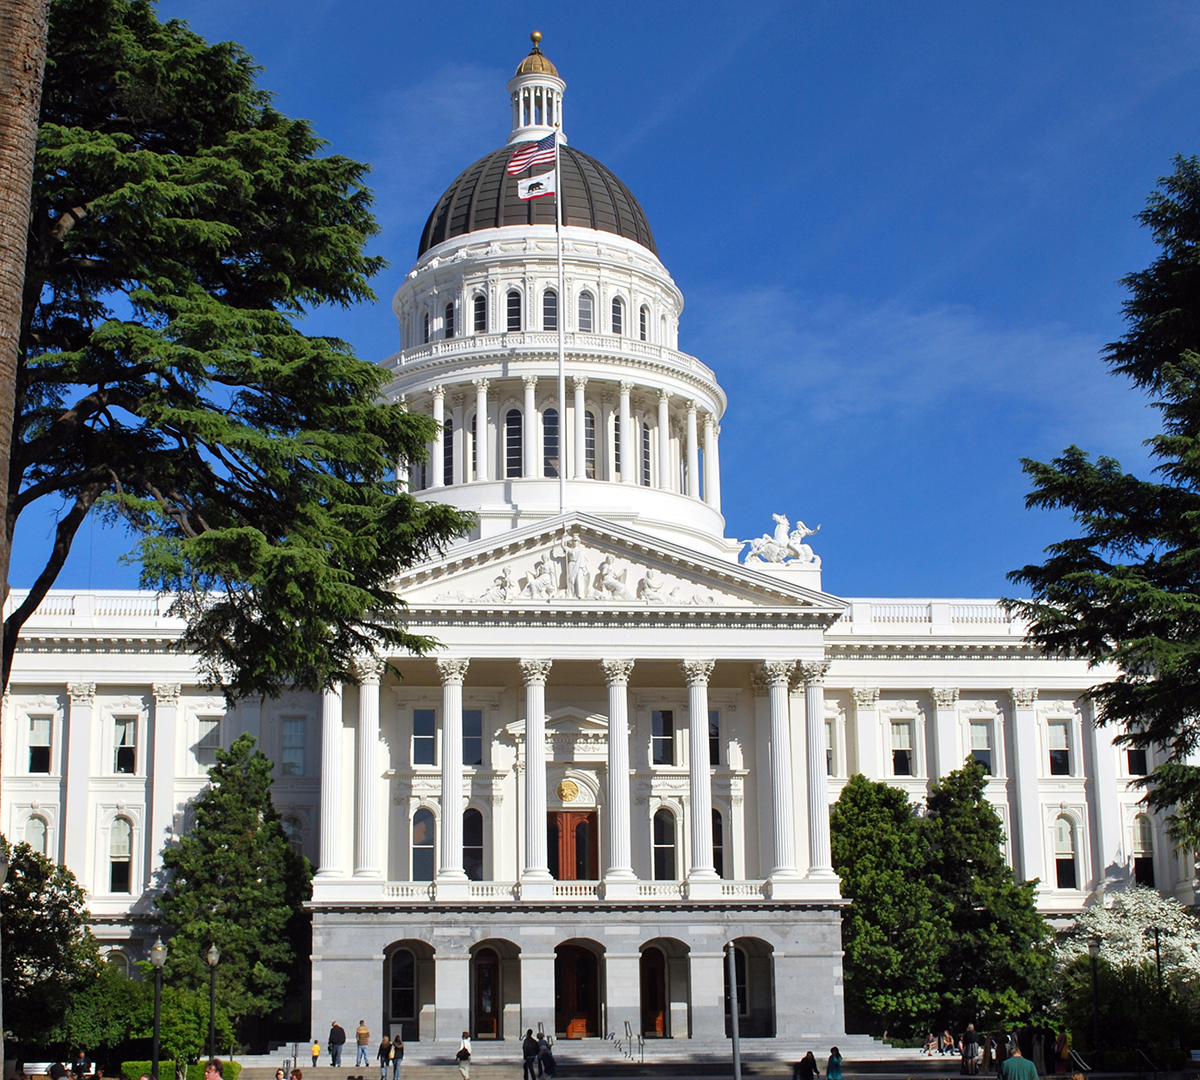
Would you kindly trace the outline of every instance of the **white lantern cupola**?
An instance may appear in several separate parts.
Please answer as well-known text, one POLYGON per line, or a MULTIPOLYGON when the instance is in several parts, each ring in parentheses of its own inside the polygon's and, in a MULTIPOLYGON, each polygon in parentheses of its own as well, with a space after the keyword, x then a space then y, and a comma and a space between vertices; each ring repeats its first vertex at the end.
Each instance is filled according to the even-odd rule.
POLYGON ((512 105, 512 130, 507 141, 509 145, 542 139, 559 128, 561 142, 566 143, 566 136, 562 132, 562 100, 565 90, 565 81, 560 78, 555 67, 540 49, 541 33, 535 30, 530 36, 533 46, 529 55, 519 64, 515 76, 507 83, 512 105))

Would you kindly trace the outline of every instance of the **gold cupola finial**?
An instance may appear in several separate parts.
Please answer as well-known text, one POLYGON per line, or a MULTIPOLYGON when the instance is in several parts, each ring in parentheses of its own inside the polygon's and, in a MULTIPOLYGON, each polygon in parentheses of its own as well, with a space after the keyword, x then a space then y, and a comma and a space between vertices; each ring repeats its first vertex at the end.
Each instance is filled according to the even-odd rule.
POLYGON ((535 30, 530 35, 530 39, 533 44, 533 52, 540 52, 540 43, 542 39, 542 35, 540 31, 535 30))
POLYGON ((557 70, 541 50, 542 32, 535 30, 530 35, 532 46, 530 53, 523 59, 516 72, 516 76, 527 75, 539 75, 544 74, 558 77, 557 70))

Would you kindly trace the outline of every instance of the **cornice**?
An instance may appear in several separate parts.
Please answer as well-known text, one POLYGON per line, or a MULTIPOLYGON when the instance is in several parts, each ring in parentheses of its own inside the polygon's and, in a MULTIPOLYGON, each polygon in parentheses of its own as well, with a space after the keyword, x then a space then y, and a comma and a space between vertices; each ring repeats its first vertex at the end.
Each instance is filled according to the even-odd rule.
POLYGON ((826 638, 826 657, 829 661, 848 660, 912 660, 933 659, 956 660, 1046 660, 1044 652, 1020 639, 981 641, 977 640, 883 641, 850 641, 826 638))

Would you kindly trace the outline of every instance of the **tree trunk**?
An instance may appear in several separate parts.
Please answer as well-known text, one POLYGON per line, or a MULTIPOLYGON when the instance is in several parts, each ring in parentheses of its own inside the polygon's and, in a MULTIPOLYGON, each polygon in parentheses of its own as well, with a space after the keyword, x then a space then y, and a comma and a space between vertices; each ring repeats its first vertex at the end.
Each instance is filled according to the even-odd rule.
MULTIPOLYGON (((0 524, 8 520, 11 448, 14 425, 14 406, 26 255, 30 218, 34 160, 45 60, 50 0, 0 0, 0 103, 0 524)), ((8 528, 0 528, 0 595, 7 602, 11 546, 8 528)))

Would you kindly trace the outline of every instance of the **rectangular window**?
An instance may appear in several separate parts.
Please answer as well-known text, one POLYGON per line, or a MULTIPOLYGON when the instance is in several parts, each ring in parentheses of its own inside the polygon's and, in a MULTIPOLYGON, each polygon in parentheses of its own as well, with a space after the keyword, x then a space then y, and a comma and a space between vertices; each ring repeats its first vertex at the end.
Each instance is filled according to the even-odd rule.
POLYGON ((1076 863, 1074 857, 1058 857, 1056 861, 1056 884, 1059 889, 1077 889, 1076 863))
POLYGON ((674 765, 675 761, 674 750, 674 735, 673 710, 652 710, 652 765, 674 765))
POLYGON ((825 756, 827 777, 836 775, 835 771, 834 748, 834 728, 832 720, 827 719, 824 726, 825 736, 825 756))
POLYGON ((464 709, 462 713, 462 763, 467 766, 481 766, 483 762, 483 752, 482 723, 483 713, 481 709, 464 709))
POLYGON ((650 487, 651 481, 651 440, 649 424, 643 419, 641 426, 641 485, 650 487))
POLYGON ((199 737, 195 746, 194 751, 197 764, 206 769, 216 765, 216 752, 220 747, 220 718, 197 718, 199 737))
POLYGON ((29 718, 30 724, 29 749, 29 773, 50 773, 51 745, 51 716, 33 716, 29 718))
POLYGON ((281 771, 282 776, 305 776, 306 722, 303 718, 282 720, 281 771))
POLYGON ((412 760, 414 765, 435 765, 436 724, 435 711, 431 709, 413 709, 413 733, 412 760))
POLYGON ((1071 775, 1068 729, 1068 721, 1051 721, 1048 726, 1049 752, 1049 769, 1050 775, 1071 775))
POLYGON ((892 752, 893 776, 910 776, 915 775, 912 739, 912 727, 909 721, 892 721, 892 752))
POLYGON ((1145 776, 1148 772, 1147 751, 1143 748, 1128 748, 1126 754, 1128 775, 1133 776, 1145 776))
POLYGON ((613 419, 613 439, 614 465, 615 477, 619 478, 621 471, 621 422, 619 414, 614 414, 613 419))
POLYGON ((991 724, 987 721, 972 721, 970 725, 971 755, 975 762, 982 766, 987 775, 993 775, 993 768, 991 738, 991 724))
POLYGON ((711 766, 720 766, 720 746, 721 742, 720 729, 720 710, 709 710, 708 720, 709 730, 709 761, 711 766))
POLYGON ((1153 889, 1155 885, 1153 858, 1149 855, 1136 855, 1133 859, 1133 870, 1135 883, 1153 889))
POLYGON ((136 770, 136 737, 137 719, 133 717, 119 717, 114 719, 114 772, 120 774, 134 774, 136 770))

